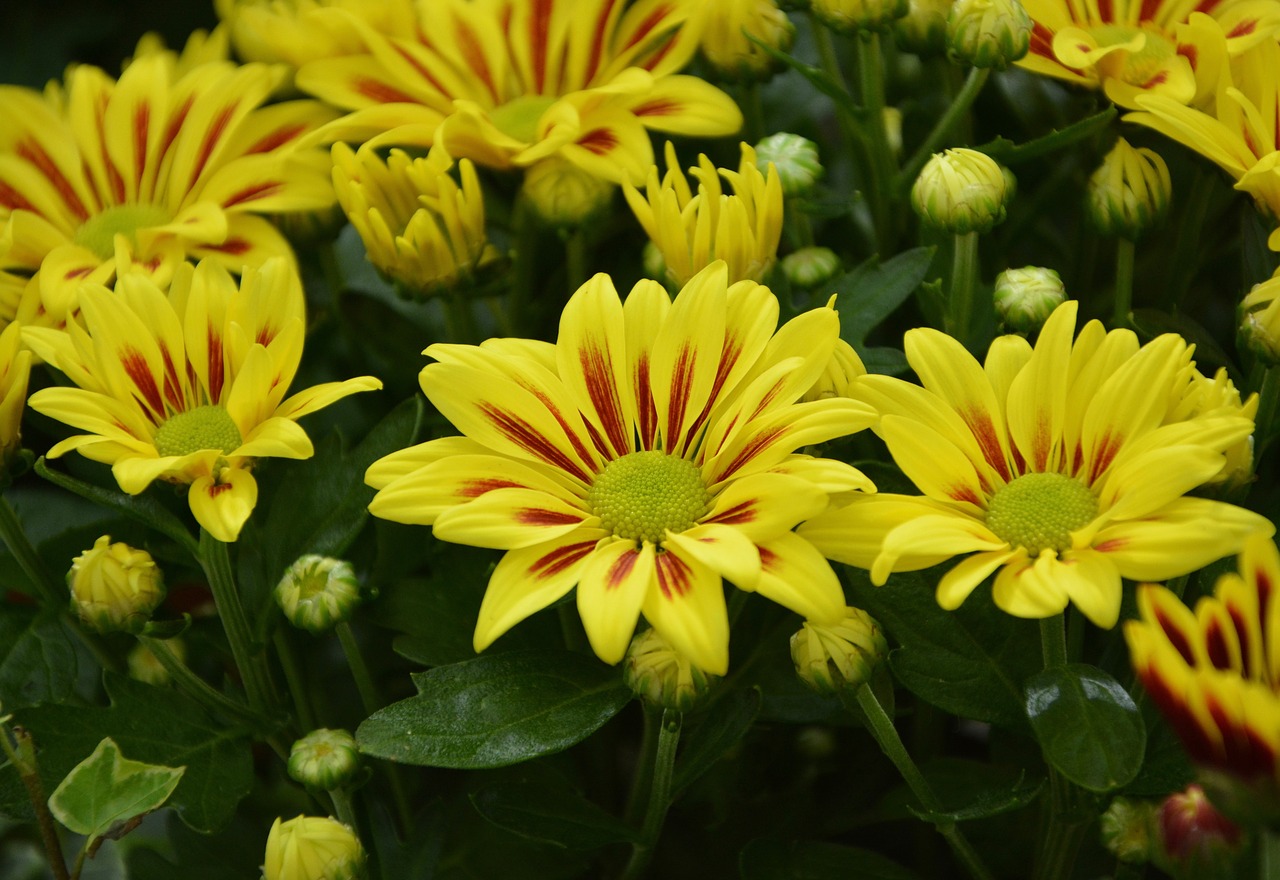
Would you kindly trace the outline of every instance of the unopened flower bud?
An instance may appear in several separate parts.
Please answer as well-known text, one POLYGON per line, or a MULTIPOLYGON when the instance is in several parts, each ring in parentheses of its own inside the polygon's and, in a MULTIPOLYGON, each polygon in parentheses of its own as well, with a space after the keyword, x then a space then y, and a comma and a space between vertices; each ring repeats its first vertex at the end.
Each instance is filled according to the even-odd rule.
POLYGON ((1235 876, 1232 869, 1242 847, 1242 834, 1240 829, 1215 808, 1199 785, 1192 784, 1183 792, 1170 795, 1160 806, 1156 822, 1158 842, 1155 860, 1163 869, 1179 878, 1223 878, 1235 876))
POLYGON ((11 321, 0 334, 0 484, 5 483, 9 476, 9 471, 21 448, 21 423, 26 401, 33 354, 30 350, 23 347, 21 340, 22 326, 16 321, 11 321))
MULTIPOLYGON (((148 646, 140 641, 129 653, 126 659, 129 676, 138 681, 155 686, 163 686, 169 683, 170 675, 166 667, 162 665, 148 646)), ((185 642, 180 638, 175 637, 165 640, 164 644, 179 661, 185 662, 187 654, 185 642)))
POLYGON ((886 142, 892 155, 896 158, 901 156, 903 146, 902 133, 902 125, 903 117, 902 112, 898 107, 888 106, 883 109, 882 114, 886 142))
POLYGON ((880 32, 887 31, 894 21, 906 15, 908 10, 908 0, 812 0, 811 9, 814 15, 832 30, 845 34, 850 34, 858 30, 880 32))
POLYGON ((1150 802, 1132 800, 1117 796, 1100 819, 1100 828, 1103 846, 1120 861, 1132 864, 1146 864, 1151 858, 1155 827, 1156 805, 1150 802))
POLYGON ((866 368, 856 351, 848 342, 841 338, 837 338, 834 350, 824 370, 811 388, 804 393, 801 400, 808 401, 837 397, 849 397, 851 383, 859 377, 866 375, 866 368))
POLYGON ((293 744, 287 764, 287 770, 290 777, 303 785, 328 791, 343 787, 354 780, 360 768, 360 757, 354 737, 347 730, 322 728, 312 731, 293 744))
POLYGON ((911 197, 913 208, 926 225, 937 230, 958 235, 973 232, 985 233, 1004 220, 1008 183, 1000 165, 986 154, 968 148, 954 148, 934 155, 921 171, 912 188, 911 197))
POLYGON ((841 268, 841 262, 838 256, 829 248, 813 246, 801 249, 783 258, 779 265, 784 275, 792 285, 804 288, 810 288, 824 283, 833 277, 841 268))
POLYGON ((522 194, 543 222, 550 226, 562 228, 575 228, 590 220, 608 205, 614 189, 613 184, 585 171, 570 161, 555 156, 536 163, 526 170, 522 186, 522 194))
POLYGON ((1167 212, 1171 194, 1171 177, 1164 160, 1155 152, 1147 148, 1135 148, 1121 138, 1090 177, 1086 192, 1086 212, 1095 228, 1103 235, 1113 235, 1135 241, 1161 221, 1167 212))
POLYGON ((652 627, 634 637, 628 649, 623 671, 624 680, 634 693, 651 705, 683 712, 694 709, 716 680, 717 676, 704 672, 675 650, 652 627))
POLYGON ((362 880, 365 876, 366 855, 360 841, 350 828, 330 817, 300 816, 283 822, 277 817, 267 839, 263 869, 263 880, 362 880))
POLYGON ((762 174, 767 174, 768 165, 772 163, 778 175, 784 196, 788 197, 807 194, 822 176, 824 171, 819 156, 817 146, 813 141, 796 134, 781 132, 769 136, 759 141, 755 147, 756 163, 762 174))
POLYGON ((1269 366, 1280 364, 1280 270, 1273 277, 1254 286, 1241 302, 1239 310, 1241 324, 1240 329, 1243 343, 1261 362, 1269 366))
POLYGON ((844 619, 834 625, 820 625, 807 621, 791 638, 790 647, 797 674, 804 683, 820 693, 833 694, 846 690, 853 691, 869 682, 875 669, 887 655, 888 647, 878 623, 866 612, 853 607, 846 607, 844 619))
POLYGON ((1005 270, 997 277, 993 293, 995 307, 1002 323, 1007 329, 1022 333, 1029 333, 1039 329, 1058 305, 1066 300, 1065 288, 1058 273, 1052 269, 1030 266, 1005 270))
POLYGON ((949 54, 954 60, 979 68, 1003 70, 1026 55, 1029 49, 1033 22, 1018 0, 955 0, 948 15, 946 30, 946 41, 949 54))
POLYGON ((291 565, 275 589, 275 598, 285 615, 293 625, 315 634, 321 633, 348 619, 360 601, 359 585, 351 565, 346 561, 315 555, 304 555, 291 565))
POLYGON ((83 622, 102 633, 117 631, 139 632, 164 597, 163 575, 148 552, 134 548, 122 542, 112 543, 108 535, 96 539, 93 547, 76 557, 67 576, 73 607, 83 622))
POLYGON ((907 14, 893 23, 893 32, 898 46, 905 51, 924 56, 935 56, 943 54, 946 49, 947 21, 953 0, 909 0, 907 14))
POLYGON ((784 52, 789 50, 794 39, 795 27, 773 0, 730 0, 717 4, 715 12, 707 16, 700 44, 703 55, 712 67, 724 77, 746 81, 767 79, 780 68, 778 62, 760 46, 745 36, 744 32, 769 47, 784 52))

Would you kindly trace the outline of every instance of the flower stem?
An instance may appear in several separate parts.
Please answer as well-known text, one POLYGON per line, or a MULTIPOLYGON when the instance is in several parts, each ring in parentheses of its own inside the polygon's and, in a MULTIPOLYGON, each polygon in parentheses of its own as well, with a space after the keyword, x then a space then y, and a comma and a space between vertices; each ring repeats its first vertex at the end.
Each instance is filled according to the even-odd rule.
POLYGON ((1048 618, 1041 619, 1040 626, 1042 645, 1042 652, 1045 668, 1068 663, 1068 657, 1065 624, 1065 613, 1061 613, 1048 618))
MULTIPOLYGON (((1050 796, 1048 813, 1043 817, 1035 873, 1036 880, 1061 880, 1070 876, 1078 848, 1090 823, 1078 819, 1078 789, 1050 764, 1049 769, 1050 796)), ((1068 663, 1065 612, 1040 621, 1042 652, 1045 669, 1068 663)))
POLYGON ((661 717, 656 746, 650 767, 649 790, 640 842, 634 844, 631 857, 622 875, 623 880, 635 880, 644 876, 662 829, 670 804, 672 778, 682 725, 682 713, 672 710, 663 710, 661 717))
POLYGON ((23 571, 38 591, 41 602, 47 607, 65 608, 68 596, 66 588, 47 567, 27 536, 15 511, 7 498, 0 495, 0 538, 8 548, 23 571))
POLYGON ((764 114, 761 88, 758 82, 751 80, 743 85, 741 105, 744 113, 743 139, 752 144, 756 143, 764 137, 764 114))
POLYGON ((889 202, 891 196, 890 189, 896 174, 893 157, 889 147, 884 118, 885 101, 883 59, 879 33, 864 30, 859 32, 858 61, 860 96, 865 114, 864 127, 868 136, 869 172, 864 183, 867 191, 879 249, 885 248, 893 239, 894 231, 889 202))
POLYGON ((985 68, 971 68, 963 86, 948 108, 897 175, 895 190, 902 192, 909 189, 924 166, 962 116, 967 112, 987 81, 990 71, 985 68))
POLYGON ((1254 458, 1255 462, 1260 461, 1274 437, 1274 424, 1277 412, 1280 408, 1280 366, 1264 367, 1260 379, 1255 383, 1259 399, 1259 404, 1255 419, 1256 450, 1254 458))
MULTIPOLYGON (((868 684, 860 687, 856 693, 856 703, 867 723, 867 728, 887 758, 893 763, 912 792, 927 811, 937 814, 943 811, 942 804, 907 751, 893 723, 868 684)), ((992 874, 954 821, 939 819, 933 823, 938 832, 945 838, 953 853, 975 880, 992 880, 992 874)))
POLYGON ((164 640, 139 635, 139 642, 148 649, 160 664, 169 674, 171 679, 178 688, 190 697, 214 712, 261 723, 263 719, 249 707, 219 692, 194 673, 172 650, 164 640))
POLYGON ((945 322, 947 333, 969 348, 973 345, 972 332, 974 304, 974 290, 977 280, 979 235, 976 231, 954 236, 953 261, 945 322))
POLYGON ((227 545, 201 529, 198 558, 208 580, 220 618, 251 707, 260 714, 269 715, 279 704, 264 656, 255 643, 234 579, 227 545))
POLYGON ((300 729, 304 732, 316 729, 318 725, 302 669, 297 660, 289 634, 283 628, 276 631, 273 641, 293 704, 300 729))
POLYGON ((1114 328, 1131 327, 1132 294, 1135 246, 1132 240, 1122 237, 1117 240, 1115 283, 1115 294, 1112 323, 1114 328))
POLYGON ((580 225, 568 233, 566 241, 566 258, 568 282, 568 292, 570 296, 580 288, 588 279, 588 232, 584 226, 580 225))
POLYGON ((20 727, 9 728, 5 723, 7 717, 0 720, 0 748, 10 763, 17 771, 25 788, 37 819, 42 843, 55 880, 70 880, 70 876, 63 856, 57 828, 49 809, 37 768, 35 748, 29 733, 20 727))

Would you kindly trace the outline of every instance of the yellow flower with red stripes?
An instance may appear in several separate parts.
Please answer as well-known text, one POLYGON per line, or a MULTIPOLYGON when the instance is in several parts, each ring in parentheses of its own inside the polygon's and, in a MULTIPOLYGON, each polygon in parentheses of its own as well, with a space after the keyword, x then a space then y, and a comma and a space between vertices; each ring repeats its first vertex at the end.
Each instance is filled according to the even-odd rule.
POLYGON ((239 284, 215 261, 178 265, 168 296, 147 277, 133 272, 118 279, 115 291, 87 284, 80 291, 81 317, 63 330, 24 327, 24 341, 48 363, 63 372, 76 387, 50 387, 31 395, 30 408, 83 431, 56 444, 47 454, 52 459, 74 450, 93 460, 109 464, 122 491, 140 494, 156 479, 189 485, 188 503, 198 523, 219 541, 234 541, 255 506, 258 492, 251 469, 259 457, 310 458, 314 446, 296 420, 353 393, 382 387, 373 376, 320 384, 284 398, 301 362, 304 332, 304 300, 300 281, 291 262, 275 258, 256 270, 248 268, 239 284))
POLYGON ((594 652, 607 663, 621 660, 642 613, 663 638, 697 667, 718 675, 727 671, 729 630, 722 579, 771 599, 820 624, 841 620, 845 605, 838 579, 823 556, 791 529, 826 508, 831 493, 875 490, 870 481, 848 464, 797 453, 798 449, 863 429, 875 418, 870 406, 842 397, 800 401, 827 368, 838 340, 838 315, 830 308, 813 309, 777 328, 779 305, 769 289, 750 281, 728 285, 725 264, 716 262, 689 282, 673 301, 656 281, 640 281, 623 303, 607 275, 598 275, 578 290, 563 311, 557 343, 493 339, 480 346, 436 344, 426 350, 437 362, 424 367, 419 380, 430 401, 463 433, 395 452, 372 465, 365 480, 379 490, 369 508, 375 515, 400 522, 432 525, 438 539, 507 551, 490 578, 473 638, 480 651, 520 621, 576 589, 577 607, 594 652))

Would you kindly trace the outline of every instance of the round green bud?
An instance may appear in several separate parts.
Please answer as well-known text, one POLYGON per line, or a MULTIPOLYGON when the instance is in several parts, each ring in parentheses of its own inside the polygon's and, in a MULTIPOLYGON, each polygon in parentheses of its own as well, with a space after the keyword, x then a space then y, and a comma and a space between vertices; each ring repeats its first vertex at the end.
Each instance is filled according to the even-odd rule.
POLYGON ((363 880, 366 876, 366 854, 357 836, 349 827, 329 817, 299 816, 285 822, 277 818, 270 830, 266 845, 262 880, 363 880))
POLYGON ((1156 152, 1147 148, 1134 148, 1121 137, 1090 177, 1086 189, 1086 213, 1094 227, 1103 235, 1112 235, 1135 241, 1162 221, 1168 210, 1171 196, 1171 179, 1166 163, 1156 152))
POLYGON ((895 41, 902 50, 926 57, 941 55, 946 51, 947 20, 953 0, 909 0, 906 15, 893 22, 893 30, 895 41))
POLYGON ((997 277, 993 294, 996 311, 1005 328, 1021 333, 1029 333, 1039 329, 1058 305, 1062 304, 1067 298, 1062 280, 1057 272, 1047 268, 1030 266, 1006 270, 997 277))
POLYGON ((837 32, 847 35, 859 30, 878 32, 887 31, 895 21, 908 13, 908 0, 811 0, 811 9, 814 15, 828 27, 837 32))
POLYGON ((948 53, 953 60, 979 68, 1003 70, 1026 55, 1029 49, 1033 22, 1018 0, 954 0, 949 13, 946 26, 946 41, 948 53))
POLYGON ((816 287, 830 280, 841 269, 841 262, 838 256, 828 248, 814 246, 800 249, 786 256, 780 262, 780 267, 784 275, 792 285, 804 288, 816 287))
POLYGON ((796 134, 781 132, 762 139, 755 147, 756 164, 762 174, 767 174, 768 166, 772 163, 778 175, 784 196, 788 197, 808 194, 825 172, 819 158, 817 146, 813 141, 796 134))
POLYGON ((162 573, 147 551, 136 549, 122 542, 112 543, 109 535, 97 538, 93 547, 74 558, 67 580, 73 608, 83 622, 95 630, 103 633, 119 631, 140 632, 165 595, 162 573))
POLYGON ((608 206, 615 188, 613 184, 587 172, 568 160, 553 157, 533 164, 525 172, 521 193, 538 216, 546 225, 566 229, 576 228, 590 221, 608 206))
MULTIPOLYGON (((164 686, 170 682, 170 674, 147 645, 140 642, 131 649, 126 659, 129 676, 138 681, 155 686, 164 686)), ((186 644, 179 636, 165 640, 165 644, 180 662, 185 662, 187 655, 186 644)))
POLYGON ((1004 220, 1009 184, 1000 165, 986 154, 968 148, 953 148, 934 155, 921 171, 912 188, 911 200, 914 210, 924 223, 935 230, 958 235, 974 232, 985 233, 1004 220))
POLYGON ((315 634, 319 634, 348 619, 360 601, 359 585, 352 566, 346 561, 315 555, 304 555, 292 564, 275 588, 275 598, 286 617, 293 625, 315 634))
POLYGON ((869 682, 875 669, 887 656, 888 646, 878 623, 863 610, 846 606, 844 619, 832 625, 818 625, 808 620, 791 638, 790 649, 797 674, 802 682, 820 693, 831 695, 843 691, 854 691, 869 682))
POLYGON ((327 791, 343 787, 351 783, 356 777, 360 768, 360 757, 354 737, 346 730, 322 728, 312 731, 293 744, 287 764, 287 770, 290 777, 302 785, 327 791))
POLYGON ((636 695, 652 706, 683 712, 687 712, 695 708, 719 677, 698 669, 685 657, 676 651, 651 627, 634 637, 628 649, 623 668, 624 681, 636 695))
POLYGON ((1145 864, 1150 860, 1152 852, 1156 804, 1149 802, 1132 800, 1117 796, 1099 819, 1103 846, 1120 861, 1132 864, 1145 864))

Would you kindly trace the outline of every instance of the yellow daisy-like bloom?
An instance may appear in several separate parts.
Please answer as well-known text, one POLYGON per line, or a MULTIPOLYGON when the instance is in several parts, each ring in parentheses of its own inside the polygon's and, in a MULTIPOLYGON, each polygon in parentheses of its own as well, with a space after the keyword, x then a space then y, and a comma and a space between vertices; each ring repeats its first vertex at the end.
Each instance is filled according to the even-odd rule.
POLYGON ((1212 98, 1224 61, 1261 42, 1273 41, 1280 28, 1280 4, 1272 0, 1210 0, 1197 6, 1175 0, 1024 0, 1023 5, 1034 22, 1029 53, 1016 64, 1028 70, 1103 91, 1115 104, 1133 109, 1140 94, 1160 94, 1177 103, 1199 103, 1212 98))
POLYGON ((725 260, 731 281, 762 280, 773 266, 781 237, 784 201, 781 184, 774 165, 770 162, 764 175, 757 166, 754 148, 742 143, 739 170, 717 169, 705 155, 699 155, 699 165, 689 170, 699 185, 695 194, 680 167, 672 143, 666 143, 667 172, 660 182, 656 166, 650 168, 644 195, 627 183, 623 192, 635 216, 665 261, 668 280, 681 286, 715 260, 725 260), (721 176, 732 186, 733 195, 725 194, 721 185, 721 176))
POLYGON ((721 578, 787 606, 812 621, 834 623, 844 614, 842 590, 827 561, 791 529, 826 508, 830 493, 875 489, 861 473, 846 464, 796 453, 799 448, 860 430, 875 420, 870 406, 845 398, 796 402, 824 371, 838 338, 838 314, 828 307, 808 311, 775 331, 779 307, 771 291, 751 281, 728 285, 726 266, 717 262, 690 281, 673 301, 656 281, 639 281, 623 304, 608 276, 598 275, 575 292, 563 314, 556 344, 497 338, 479 346, 436 344, 425 351, 438 362, 423 369, 419 379, 428 398, 465 436, 440 438, 390 455, 372 465, 365 480, 379 490, 369 508, 377 517, 432 526, 439 539, 508 551, 490 578, 473 639, 480 651, 518 622, 577 588, 577 607, 594 653, 610 664, 622 659, 641 613, 673 648, 707 673, 722 674, 727 670, 729 631, 721 578))
POLYGON ((235 272, 275 256, 292 256, 288 243, 260 213, 316 210, 334 203, 324 150, 296 151, 297 138, 333 118, 332 112, 310 99, 261 107, 278 81, 278 72, 264 65, 201 64, 178 76, 175 54, 156 50, 136 57, 116 82, 99 68, 83 65, 68 73, 65 92, 55 84, 43 94, 20 87, 0 86, 0 203, 0 323, 13 320, 23 288, 31 287, 23 321, 58 325, 75 309, 77 288, 83 281, 105 286, 126 273, 144 273, 163 288, 184 261, 211 258, 235 272))
POLYGON ((1201 597, 1193 613, 1178 597, 1160 585, 1146 584, 1138 590, 1139 620, 1127 621, 1123 627, 1135 671, 1200 771, 1202 781, 1215 795, 1215 800, 1234 814, 1264 812, 1273 821, 1280 816, 1280 637, 1280 556, 1265 532, 1249 537, 1239 557, 1239 572, 1219 576, 1212 596, 1201 597))
POLYGON ((440 146, 434 147, 425 158, 412 159, 402 151, 394 148, 386 160, 367 147, 354 151, 341 142, 333 147, 333 182, 340 203, 365 245, 369 260, 383 273, 399 282, 408 291, 425 295, 456 284, 499 255, 487 242, 483 198, 473 164, 466 160, 459 162, 460 185, 448 174, 453 162, 440 146))
POLYGON ((1077 304, 1068 300, 1048 318, 1034 349, 1020 335, 997 338, 982 366, 954 339, 931 329, 909 330, 904 341, 908 360, 924 387, 889 377, 868 375, 854 382, 851 394, 874 405, 882 416, 876 429, 901 469, 925 495, 880 495, 856 500, 807 524, 798 531, 829 557, 870 569, 873 582, 883 585, 891 572, 925 569, 960 554, 973 554, 952 568, 937 585, 938 603, 953 610, 994 571, 993 598, 998 607, 1018 617, 1041 618, 1060 613, 1070 601, 1101 628, 1115 625, 1121 603, 1121 579, 1161 580, 1189 572, 1238 549, 1250 531, 1272 528, 1264 517, 1229 504, 1184 495, 1221 474, 1227 450, 1253 432, 1253 421, 1237 410, 1214 408, 1180 421, 1166 420, 1186 396, 1186 386, 1196 375, 1185 340, 1168 333, 1142 347, 1128 329, 1106 332, 1098 321, 1088 322, 1073 345, 1077 304))
MULTIPOLYGON (((1273 39, 1257 45, 1224 70, 1219 80, 1217 98, 1212 113, 1184 106, 1157 95, 1140 97, 1136 103, 1144 111, 1127 114, 1123 120, 1148 126, 1202 155, 1222 168, 1236 181, 1234 188, 1251 196, 1259 210, 1274 223, 1280 223, 1280 74, 1280 43, 1273 39)), ((1270 248, 1280 251, 1280 227, 1269 238, 1270 248)))
POLYGON ((392 36, 381 34, 358 18, 336 9, 317 10, 363 37, 366 53, 310 63, 298 70, 298 87, 352 113, 325 130, 330 139, 427 146, 439 141, 453 154, 498 169, 523 168, 556 155, 609 182, 640 181, 653 160, 648 130, 691 136, 719 136, 738 131, 743 117, 729 96, 697 77, 675 75, 695 51, 700 30, 696 0, 645 0, 628 6, 612 0, 443 0, 419 4, 415 29, 392 36))
POLYGON ((32 352, 21 345, 21 325, 11 322, 0 334, 0 475, 4 474, 12 457, 21 446, 21 421, 26 402, 32 356, 32 352))
POLYGON ((197 522, 218 541, 234 541, 257 502, 257 484, 250 471, 257 457, 309 458, 314 447, 297 420, 352 393, 380 388, 378 379, 364 377, 318 385, 284 398, 302 357, 304 329, 304 297, 292 263, 280 258, 246 271, 240 285, 214 261, 179 265, 168 296, 142 274, 120 277, 114 291, 90 284, 80 289, 81 321, 69 323, 65 331, 27 327, 23 337, 37 354, 79 386, 45 388, 30 397, 32 409, 86 432, 60 441, 47 454, 51 459, 73 450, 95 461, 109 464, 122 491, 138 495, 157 479, 189 485, 188 502, 197 522))
POLYGON ((388 35, 412 33, 415 23, 414 0, 215 0, 214 5, 219 18, 230 31, 230 38, 239 56, 246 61, 281 62, 297 68, 309 62, 362 53, 365 47, 361 36, 339 20, 310 14, 316 10, 327 8, 341 9, 365 22, 377 32, 388 35))

